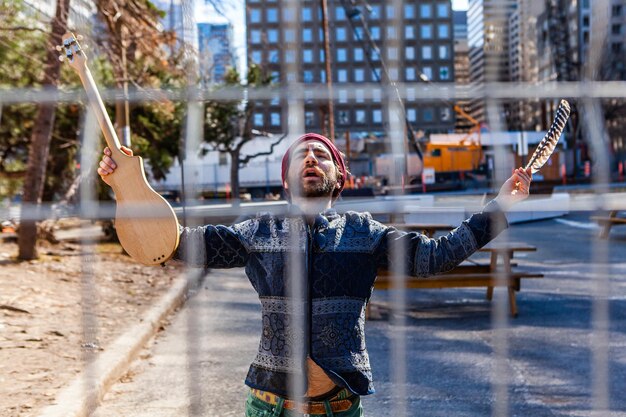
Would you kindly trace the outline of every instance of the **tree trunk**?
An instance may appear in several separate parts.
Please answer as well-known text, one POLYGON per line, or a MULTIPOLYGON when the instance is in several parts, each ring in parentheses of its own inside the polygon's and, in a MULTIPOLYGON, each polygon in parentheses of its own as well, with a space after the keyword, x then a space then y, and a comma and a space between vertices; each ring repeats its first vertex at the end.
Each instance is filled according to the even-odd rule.
POLYGON ((231 192, 232 198, 234 202, 238 202, 240 197, 239 176, 239 167, 240 149, 236 148, 229 151, 231 159, 231 169, 230 176, 231 188, 231 192))
MULTIPOLYGON (((18 258, 24 260, 29 260, 37 257, 36 245, 37 233, 36 221, 33 217, 34 211, 29 209, 41 203, 51 136, 54 123, 56 107, 54 103, 41 103, 38 107, 32 134, 27 167, 23 191, 21 217, 18 240, 19 251, 18 258)), ((56 6, 56 14, 52 22, 52 29, 48 39, 45 73, 50 78, 44 88, 55 90, 58 82, 60 71, 60 62, 58 58, 58 52, 54 49, 54 45, 60 45, 62 41, 62 36, 66 30, 70 4, 70 0, 58 0, 56 6)))

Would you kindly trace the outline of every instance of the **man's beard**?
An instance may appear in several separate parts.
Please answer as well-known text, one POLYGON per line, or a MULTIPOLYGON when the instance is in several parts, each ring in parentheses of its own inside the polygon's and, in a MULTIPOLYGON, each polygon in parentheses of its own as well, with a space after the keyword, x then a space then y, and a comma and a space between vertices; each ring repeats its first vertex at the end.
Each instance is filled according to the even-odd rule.
POLYGON ((326 197, 331 196, 335 189, 336 188, 337 180, 333 179, 328 176, 324 175, 319 182, 310 183, 305 183, 304 177, 300 183, 300 193, 303 197, 314 198, 326 197))

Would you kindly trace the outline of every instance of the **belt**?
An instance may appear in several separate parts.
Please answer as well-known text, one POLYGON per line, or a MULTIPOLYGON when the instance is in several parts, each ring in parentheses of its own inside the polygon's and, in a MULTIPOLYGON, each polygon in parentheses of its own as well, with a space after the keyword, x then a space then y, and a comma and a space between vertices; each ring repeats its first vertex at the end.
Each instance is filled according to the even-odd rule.
MULTIPOLYGON (((294 410, 306 414, 317 414, 326 415, 325 401, 311 401, 299 402, 287 399, 283 399, 283 409, 294 410)), ((346 389, 343 389, 327 400, 333 412, 343 412, 349 410, 358 397, 346 389)), ((276 405, 281 397, 272 393, 256 389, 251 389, 252 394, 257 398, 266 403, 272 405, 276 405)))

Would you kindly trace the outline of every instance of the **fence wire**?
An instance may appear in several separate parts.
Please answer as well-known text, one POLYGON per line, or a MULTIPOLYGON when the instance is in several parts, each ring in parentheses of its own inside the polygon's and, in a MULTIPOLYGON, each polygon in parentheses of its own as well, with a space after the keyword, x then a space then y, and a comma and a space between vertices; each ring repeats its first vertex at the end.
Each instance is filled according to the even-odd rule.
MULTIPOLYGON (((594 156, 593 171, 589 187, 561 187, 560 193, 571 193, 565 201, 531 193, 534 208, 511 207, 510 216, 539 212, 603 214, 615 210, 625 210, 624 183, 611 184, 609 139, 602 109, 603 99, 626 99, 626 84, 622 81, 597 81, 591 68, 586 79, 579 82, 511 83, 488 79, 478 87, 454 83, 408 82, 385 85, 370 83, 340 83, 350 101, 357 98, 357 88, 364 91, 365 101, 380 96, 386 116, 384 153, 395 156, 388 183, 400 190, 407 180, 408 150, 403 107, 396 96, 412 103, 452 103, 458 100, 485 99, 488 124, 494 132, 506 132, 506 104, 518 99, 556 100, 566 97, 576 103, 581 115, 584 137, 594 156)), ((613 280, 622 270, 611 263, 611 245, 624 249, 623 236, 604 239, 592 237, 586 242, 592 261, 588 275, 595 278, 589 283, 591 308, 590 330, 581 342, 588 351, 590 390, 580 386, 579 394, 591 400, 591 408, 580 410, 549 404, 543 409, 517 409, 518 361, 515 333, 518 319, 510 318, 510 299, 505 289, 496 288, 488 313, 487 328, 478 329, 470 324, 468 332, 489 331, 490 366, 487 408, 494 417, 524 415, 529 410, 536 415, 624 415, 626 408, 623 399, 615 398, 616 389, 626 389, 626 375, 623 355, 614 357, 618 345, 612 344, 615 330, 613 313, 623 323, 623 312, 614 313, 610 304, 617 295, 620 309, 624 309, 624 284, 613 280), (620 366, 619 374, 612 373, 612 366, 620 366)), ((432 411, 439 406, 449 413, 448 402, 462 402, 467 393, 453 391, 469 381, 472 370, 456 369, 449 363, 441 364, 441 373, 450 372, 450 392, 442 394, 429 385, 429 378, 442 378, 428 373, 414 376, 425 368, 414 369, 415 329, 452 338, 439 323, 444 320, 464 322, 478 318, 477 314, 432 319, 432 305, 425 308, 427 315, 420 316, 423 300, 416 305, 404 266, 406 247, 392 244, 391 290, 375 290, 371 303, 388 307, 389 321, 378 321, 365 333, 372 331, 378 343, 385 345, 387 364, 373 363, 374 379, 382 375, 381 389, 366 406, 380 414, 397 416, 442 415, 432 411), (386 370, 377 375, 377 366, 386 370), (426 404, 426 412, 417 409, 426 404)), ((280 87, 204 89, 191 83, 184 89, 122 91, 102 87, 102 98, 109 103, 126 96, 132 104, 157 103, 167 99, 186 104, 182 155, 197 155, 203 141, 203 104, 207 101, 247 100, 261 103, 279 97, 284 106, 288 143, 305 132, 305 105, 308 100, 338 103, 341 98, 336 85, 330 90, 323 84, 305 84, 295 81, 300 70, 294 62, 283 66, 288 82, 280 87)), ((202 357, 206 350, 217 343, 210 334, 217 328, 200 303, 189 303, 184 312, 186 359, 183 384, 187 407, 175 415, 243 415, 243 396, 238 404, 220 402, 233 394, 217 388, 207 391, 205 381, 223 379, 205 363, 221 359, 202 357)), ((389 224, 409 214, 456 209, 466 214, 477 211, 511 174, 510 144, 496 143, 492 146, 494 166, 492 184, 482 192, 433 195, 432 206, 427 205, 424 194, 365 198, 345 197, 337 204, 340 211, 368 211, 389 224)), ((294 315, 293 333, 288 334, 294 360, 301 360, 303 371, 290 376, 288 396, 299 403, 305 402, 307 357, 311 325, 301 307, 311 302, 307 260, 302 253, 298 224, 294 224, 284 259, 289 282, 287 307, 294 315)), ((199 199, 197 191, 202 189, 197 166, 182 163, 184 209, 176 209, 181 225, 195 227, 214 221, 241 219, 266 210, 285 217, 287 203, 266 203, 244 202, 236 198, 209 204, 199 199)), ((85 398, 93 402, 88 411, 93 413, 100 398, 90 396, 104 370, 89 365, 98 359, 98 272, 94 267, 97 254, 87 240, 81 247, 83 261, 81 296, 85 398)), ((52 203, 21 207, 20 218, 14 210, 10 214, 17 221, 29 219, 40 221, 70 216, 93 222, 115 218, 115 204, 97 201, 94 182, 83 181, 78 204, 61 209, 52 203)), ((22 88, 0 90, 0 126, 3 106, 28 103, 88 103, 82 91, 62 88, 58 91, 22 88)), ((80 166, 84 172, 94 171, 100 154, 100 131, 87 105, 81 123, 80 166)), ((206 282, 198 279, 198 270, 189 267, 185 274, 190 284, 201 282, 189 295, 197 298, 202 291, 220 292, 206 283, 224 278, 219 270, 206 270, 206 282)), ((552 302, 546 291, 560 291, 559 276, 546 273, 542 289, 543 302, 552 302)), ((280 4, 294 16, 301 16, 303 1, 285 0, 280 4)), ((497 239, 500 245, 515 244, 515 223, 497 239)), ((149 208, 139 204, 128 214, 135 219, 150 215, 149 208)), ((510 271, 499 267, 495 280, 502 284, 511 280, 510 271)), ((192 2, 184 2, 185 17, 193 27, 192 2)), ((301 45, 287 42, 284 46, 287 53, 299 54, 301 45)), ((471 415, 480 415, 485 410, 483 400, 465 398, 480 405, 471 415)), ((302 23, 296 18, 283 26, 298 32, 302 23)), ((398 34, 403 32, 400 18, 390 21, 398 34)), ((402 11, 403 0, 396 0, 387 3, 402 11)), ((557 372, 550 363, 537 373, 557 372)), ((474 297, 478 292, 463 290, 461 297, 474 297)), ((474 354, 460 346, 454 354, 474 354)), ((551 314, 534 307, 529 314, 551 314)), ((465 357, 456 366, 472 367, 465 357)), ((399 61, 390 62, 389 70, 398 70, 399 61)), ((232 369, 232 375, 245 376, 241 369, 232 369)), ((251 320, 258 320, 259 311, 251 312, 251 320)), ((621 253, 620 266, 626 263, 626 253, 621 253)), ((237 337, 229 349, 239 349, 237 337)), ((384 48, 398 48, 392 40, 384 48)), ((577 266, 563 265, 564 273, 577 266)), ((559 236, 554 236, 553 244, 559 246, 559 236)), ((543 347, 533 346, 539 356, 543 347)), ((536 269, 540 260, 530 262, 536 269)), ((187 251, 200 250, 188 245, 187 251)), ((545 223, 547 235, 551 223, 545 223)), ((219 317, 228 324, 229 317, 219 317)), ((380 357, 381 347, 374 348, 380 357)), ((178 387, 171 392, 178 396, 178 387)), ((444 297, 456 295, 450 291, 444 297)))

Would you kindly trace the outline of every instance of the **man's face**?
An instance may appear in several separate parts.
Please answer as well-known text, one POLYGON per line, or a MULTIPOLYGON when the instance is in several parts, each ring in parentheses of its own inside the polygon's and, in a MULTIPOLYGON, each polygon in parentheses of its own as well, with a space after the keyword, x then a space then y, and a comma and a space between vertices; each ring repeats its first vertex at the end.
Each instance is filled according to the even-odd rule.
POLYGON ((339 188, 338 179, 338 173, 330 151, 322 142, 310 140, 300 143, 292 152, 286 182, 284 186, 293 195, 305 197, 331 197, 335 189, 339 188))

